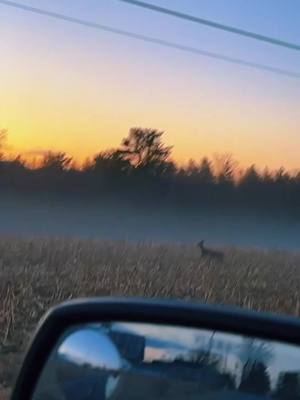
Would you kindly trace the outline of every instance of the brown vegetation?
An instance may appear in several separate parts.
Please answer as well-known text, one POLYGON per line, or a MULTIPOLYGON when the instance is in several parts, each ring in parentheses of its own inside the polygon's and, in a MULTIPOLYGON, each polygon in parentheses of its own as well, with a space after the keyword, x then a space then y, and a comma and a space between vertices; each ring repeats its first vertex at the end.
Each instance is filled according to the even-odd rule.
POLYGON ((299 315, 300 311, 299 295, 300 291, 300 255, 286 252, 224 249, 225 256, 223 262, 202 258, 196 245, 158 245, 149 243, 131 244, 124 242, 109 242, 93 240, 30 239, 1 238, 0 243, 0 398, 2 400, 1 383, 3 388, 11 385, 27 343, 40 318, 49 307, 62 301, 76 297, 118 295, 184 299, 213 303, 233 304, 249 308, 299 315))

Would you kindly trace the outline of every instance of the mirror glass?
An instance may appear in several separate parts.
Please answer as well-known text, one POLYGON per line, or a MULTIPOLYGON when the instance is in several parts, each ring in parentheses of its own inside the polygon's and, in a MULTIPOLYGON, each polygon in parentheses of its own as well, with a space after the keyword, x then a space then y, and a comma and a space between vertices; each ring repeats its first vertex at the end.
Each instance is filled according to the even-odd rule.
POLYGON ((297 346, 271 341, 214 331, 157 325, 115 322, 111 323, 76 326, 64 333, 49 358, 41 374, 33 396, 33 400, 90 400, 113 399, 128 400, 172 399, 209 400, 220 399, 225 400, 234 399, 238 400, 281 399, 300 399, 300 350, 297 346))

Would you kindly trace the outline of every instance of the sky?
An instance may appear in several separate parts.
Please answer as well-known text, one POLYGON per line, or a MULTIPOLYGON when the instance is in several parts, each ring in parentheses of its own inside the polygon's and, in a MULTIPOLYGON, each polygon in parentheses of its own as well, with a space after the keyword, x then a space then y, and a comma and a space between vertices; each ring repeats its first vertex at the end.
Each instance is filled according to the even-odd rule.
POLYGON ((58 349, 58 353, 67 357, 71 360, 77 361, 83 363, 89 363, 96 366, 111 370, 118 370, 122 366, 120 357, 115 347, 107 337, 96 332, 90 329, 87 329, 82 327, 76 331, 67 336, 66 332, 64 340, 58 349))
MULTIPOLYGON (((49 150, 66 151, 80 161, 103 149, 117 147, 133 126, 150 127, 165 131, 165 142, 174 146, 173 156, 180 164, 191 158, 198 160, 205 155, 211 156, 215 153, 231 153, 244 166, 254 163, 261 167, 277 168, 284 166, 289 169, 300 168, 300 80, 211 59, 81 26, 26 12, 0 4, 0 48, 1 52, 0 73, 0 127, 8 129, 8 152, 16 154, 20 152, 31 158, 49 150)), ((285 49, 159 14, 114 0, 19 0, 20 3, 129 31, 255 62, 300 72, 300 52, 285 49)), ((190 14, 300 44, 300 26, 298 22, 300 7, 298 0, 209 0, 149 0, 149 2, 190 14)))

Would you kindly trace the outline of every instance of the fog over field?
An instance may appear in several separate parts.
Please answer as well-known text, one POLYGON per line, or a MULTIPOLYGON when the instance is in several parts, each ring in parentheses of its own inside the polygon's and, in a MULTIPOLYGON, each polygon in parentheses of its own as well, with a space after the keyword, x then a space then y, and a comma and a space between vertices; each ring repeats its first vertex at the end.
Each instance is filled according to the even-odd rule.
POLYGON ((113 240, 194 243, 204 238, 209 244, 217 246, 233 246, 296 250, 300 248, 300 221, 295 220, 280 216, 246 215, 224 210, 215 211, 202 209, 189 209, 185 207, 176 209, 158 205, 148 206, 141 206, 120 201, 119 203, 106 200, 77 200, 65 198, 38 198, 2 196, 0 203, 0 235, 43 236, 59 236, 85 238, 97 238, 113 240))

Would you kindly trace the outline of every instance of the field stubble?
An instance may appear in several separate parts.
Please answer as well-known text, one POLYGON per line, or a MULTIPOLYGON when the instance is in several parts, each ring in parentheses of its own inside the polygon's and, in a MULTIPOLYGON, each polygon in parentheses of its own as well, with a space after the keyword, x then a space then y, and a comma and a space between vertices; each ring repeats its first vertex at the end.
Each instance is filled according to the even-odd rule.
POLYGON ((48 308, 64 300, 80 297, 117 295, 184 299, 212 303, 225 303, 253 309, 283 313, 300 316, 300 254, 280 251, 260 251, 252 249, 244 249, 224 248, 225 257, 223 262, 201 258, 197 247, 193 245, 114 242, 94 240, 0 238, 0 400, 1 400, 1 386, 6 387, 11 385, 26 345, 39 319, 48 308))

